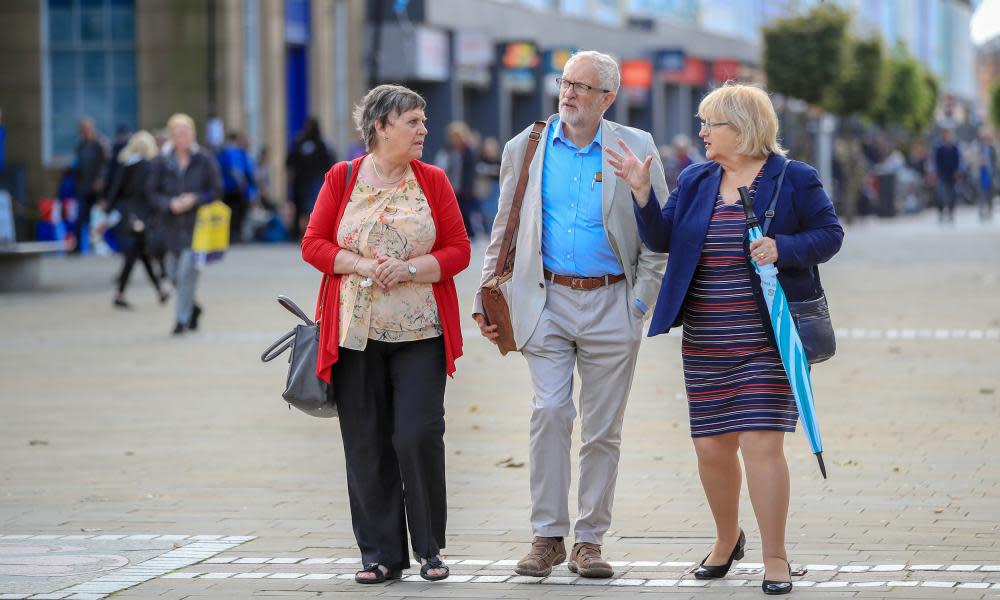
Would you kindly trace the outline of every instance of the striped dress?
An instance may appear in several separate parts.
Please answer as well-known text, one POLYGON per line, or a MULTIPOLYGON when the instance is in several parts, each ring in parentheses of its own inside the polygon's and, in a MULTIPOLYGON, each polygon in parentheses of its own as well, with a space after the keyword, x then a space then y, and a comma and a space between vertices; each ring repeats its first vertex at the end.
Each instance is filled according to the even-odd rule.
MULTIPOLYGON (((767 335, 753 295, 744 243, 746 228, 744 212, 740 202, 728 206, 718 194, 702 252, 684 307, 682 355, 692 437, 698 437, 753 430, 794 431, 798 415, 793 396, 777 350, 767 335)), ((753 199, 761 172, 749 189, 753 199)))

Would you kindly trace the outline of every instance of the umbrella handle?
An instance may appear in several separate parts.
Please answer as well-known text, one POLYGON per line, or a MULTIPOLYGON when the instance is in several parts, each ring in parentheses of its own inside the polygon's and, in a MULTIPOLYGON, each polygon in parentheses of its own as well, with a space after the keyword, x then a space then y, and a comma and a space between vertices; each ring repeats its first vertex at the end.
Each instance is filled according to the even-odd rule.
POLYGON ((749 190, 745 185, 738 188, 741 201, 743 207, 748 228, 758 227, 759 225, 757 218, 753 210, 749 195, 749 190))

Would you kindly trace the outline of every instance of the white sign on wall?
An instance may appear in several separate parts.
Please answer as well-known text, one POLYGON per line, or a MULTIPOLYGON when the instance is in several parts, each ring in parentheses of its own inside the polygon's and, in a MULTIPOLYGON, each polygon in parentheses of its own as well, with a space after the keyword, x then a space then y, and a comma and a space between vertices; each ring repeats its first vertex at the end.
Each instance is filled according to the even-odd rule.
POLYGON ((416 60, 415 69, 417 77, 422 80, 437 81, 447 81, 449 73, 449 52, 447 35, 444 31, 425 27, 418 27, 415 32, 415 42, 416 60))

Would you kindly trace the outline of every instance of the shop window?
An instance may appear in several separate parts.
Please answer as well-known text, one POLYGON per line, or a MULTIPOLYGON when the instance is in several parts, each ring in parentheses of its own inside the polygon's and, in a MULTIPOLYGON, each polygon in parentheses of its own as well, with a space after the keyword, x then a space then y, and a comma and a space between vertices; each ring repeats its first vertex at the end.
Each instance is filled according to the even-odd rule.
POLYGON ((45 0, 42 17, 43 69, 42 73, 43 103, 44 160, 46 164, 61 165, 71 162, 77 140, 77 122, 84 116, 93 117, 100 133, 110 139, 119 124, 134 130, 137 120, 137 92, 135 58, 135 19, 134 0, 45 0))

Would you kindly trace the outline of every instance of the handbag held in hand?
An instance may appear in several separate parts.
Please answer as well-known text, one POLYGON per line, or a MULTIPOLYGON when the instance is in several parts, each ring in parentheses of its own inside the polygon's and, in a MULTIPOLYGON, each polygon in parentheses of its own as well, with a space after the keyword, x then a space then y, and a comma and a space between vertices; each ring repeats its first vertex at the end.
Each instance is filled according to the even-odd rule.
POLYGON ((278 302, 305 323, 298 325, 267 348, 261 356, 262 362, 269 362, 287 350, 291 351, 288 359, 289 365, 286 388, 282 395, 289 407, 294 407, 311 416, 326 418, 338 416, 336 405, 333 401, 333 386, 316 376, 317 354, 319 339, 319 325, 309 319, 303 311, 289 298, 279 295, 278 302))
POLYGON ((500 251, 493 276, 484 283, 480 289, 484 315, 488 325, 496 325, 498 336, 495 341, 502 355, 517 350, 513 329, 507 290, 511 282, 513 272, 514 252, 513 244, 519 225, 521 207, 527 184, 529 167, 546 123, 542 121, 536 121, 531 132, 516 185, 500 251))

